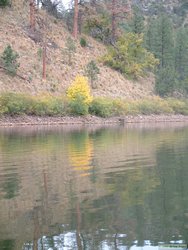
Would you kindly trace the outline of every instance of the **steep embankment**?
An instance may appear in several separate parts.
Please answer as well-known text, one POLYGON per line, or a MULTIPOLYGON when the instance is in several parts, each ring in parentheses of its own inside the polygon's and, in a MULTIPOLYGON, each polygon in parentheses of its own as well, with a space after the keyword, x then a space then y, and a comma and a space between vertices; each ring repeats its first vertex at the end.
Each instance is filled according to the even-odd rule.
MULTIPOLYGON (((66 30, 65 25, 62 21, 57 20, 50 16, 47 16, 48 24, 47 69, 47 80, 42 82, 42 69, 41 46, 41 31, 40 27, 45 17, 44 18, 45 13, 38 11, 37 16, 37 28, 38 32, 34 34, 31 33, 28 26, 29 14, 28 5, 26 2, 24 7, 20 8, 19 4, 11 8, 4 9, 0 9, 0 54, 9 43, 20 55, 19 59, 20 67, 17 73, 30 81, 24 80, 18 77, 14 77, 8 76, 1 68, 0 73, 0 91, 10 91, 32 93, 32 94, 50 92, 55 94, 64 93, 77 74, 83 74, 84 66, 91 60, 96 60, 105 53, 106 49, 103 45, 97 42, 90 37, 86 37, 89 46, 85 48, 81 48, 78 38, 76 52, 72 61, 72 66, 68 65, 66 56, 64 55, 63 50, 65 47, 66 40, 71 34, 66 30)), ((106 67, 99 63, 100 70, 100 74, 96 84, 97 88, 92 90, 94 96, 102 96, 131 98, 139 98, 153 95, 153 78, 141 79, 137 82, 134 82, 126 79, 119 73, 106 67)))

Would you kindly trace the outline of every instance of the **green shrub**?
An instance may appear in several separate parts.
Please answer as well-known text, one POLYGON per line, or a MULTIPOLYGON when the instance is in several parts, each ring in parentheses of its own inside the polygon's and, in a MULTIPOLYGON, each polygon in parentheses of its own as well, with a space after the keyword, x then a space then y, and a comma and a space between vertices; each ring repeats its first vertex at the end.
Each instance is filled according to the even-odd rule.
POLYGON ((1 57, 2 62, 5 69, 7 70, 8 74, 12 75, 12 76, 16 75, 17 70, 19 66, 19 62, 18 64, 17 60, 19 57, 18 53, 14 51, 10 45, 8 45, 3 52, 3 53, 1 57))
POLYGON ((43 51, 41 47, 39 48, 38 49, 37 54, 40 61, 42 59, 43 51))
POLYGON ((77 95, 76 99, 72 100, 70 100, 69 105, 70 111, 68 111, 72 114, 77 115, 84 115, 88 114, 88 110, 89 106, 86 102, 85 104, 85 101, 82 95, 77 95))
POLYGON ((82 37, 80 39, 80 43, 81 47, 86 47, 87 45, 86 39, 82 37))
POLYGON ((168 102, 160 98, 153 98, 151 99, 145 99, 137 102, 137 106, 140 114, 148 115, 155 114, 169 114, 173 113, 173 109, 168 105, 168 102))
POLYGON ((10 1, 8 0, 0 0, 0 7, 4 7, 9 5, 10 3, 10 1))
POLYGON ((177 114, 188 115, 188 101, 186 100, 181 100, 171 98, 167 99, 168 103, 168 104, 173 110, 175 114, 177 114))
POLYGON ((72 65, 73 57, 76 52, 76 44, 74 40, 70 37, 68 37, 66 41, 64 50, 63 51, 64 56, 68 57, 67 58, 68 65, 72 65))
POLYGON ((118 99, 115 100, 114 99, 112 103, 113 107, 113 114, 114 116, 123 115, 127 115, 129 110, 129 107, 127 103, 124 103, 126 102, 118 99))
POLYGON ((108 48, 108 53, 101 58, 101 61, 106 65, 116 70, 125 75, 131 76, 132 77, 137 78, 140 76, 145 76, 145 75, 149 70, 153 70, 158 63, 159 63, 158 59, 155 58, 153 54, 149 52, 144 48, 143 41, 143 35, 140 34, 128 33, 124 35, 125 36, 119 38, 115 46, 112 46, 108 48))
POLYGON ((77 115, 86 115, 89 113, 96 116, 105 117, 124 115, 132 115, 141 114, 145 115, 160 114, 179 114, 188 115, 188 100, 180 100, 171 98, 167 99, 163 99, 158 97, 154 97, 149 99, 145 99, 137 101, 124 101, 120 99, 115 100, 106 98, 96 98, 91 102, 90 98, 88 103, 83 95, 78 93, 75 97, 71 91, 70 96, 72 98, 66 99, 62 97, 57 97, 49 95, 38 96, 34 97, 28 95, 16 93, 2 93, 0 96, 0 114, 17 115, 27 114, 28 115, 51 116, 72 114, 77 115))
POLYGON ((62 98, 54 97, 46 95, 44 96, 34 98, 34 100, 32 108, 32 114, 41 116, 45 116, 46 115, 51 116, 62 115, 66 113, 66 105, 62 98))
POLYGON ((97 98, 93 100, 90 105, 89 109, 89 113, 95 115, 102 117, 109 117, 113 115, 113 111, 114 109, 113 105, 113 101, 107 100, 109 99, 101 98, 97 98))
POLYGON ((0 113, 3 114, 15 115, 24 114, 28 114, 32 111, 31 110, 33 103, 32 98, 23 94, 9 93, 2 93, 0 97, 0 113))
POLYGON ((90 16, 85 20, 84 31, 85 32, 94 38, 104 43, 108 43, 109 44, 111 40, 110 20, 110 19, 108 15, 109 14, 102 12, 104 13, 98 13, 97 16, 90 16))
POLYGON ((140 112, 136 101, 127 101, 127 105, 126 103, 127 107, 127 114, 130 115, 138 115, 139 113, 140 112))
POLYGON ((92 88, 96 88, 95 84, 93 83, 98 79, 98 75, 100 72, 99 68, 97 66, 95 61, 91 60, 86 66, 85 69, 85 73, 86 75, 90 80, 92 88))

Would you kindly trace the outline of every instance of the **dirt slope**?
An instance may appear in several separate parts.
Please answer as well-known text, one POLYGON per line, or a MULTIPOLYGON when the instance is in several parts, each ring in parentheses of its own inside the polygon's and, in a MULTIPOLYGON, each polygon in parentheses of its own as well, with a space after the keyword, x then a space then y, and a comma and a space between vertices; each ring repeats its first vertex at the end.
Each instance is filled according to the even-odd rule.
MULTIPOLYGON (((52 16, 47 16, 48 24, 48 44, 47 53, 48 57, 47 62, 47 80, 42 82, 42 68, 40 34, 40 24, 41 20, 44 20, 44 12, 38 11, 38 16, 37 27, 39 35, 39 43, 30 38, 34 36, 30 31, 28 26, 29 14, 28 5, 26 1, 23 7, 18 4, 11 8, 3 9, 5 10, 0 9, 0 54, 9 43, 20 55, 19 61, 20 65, 18 73, 31 81, 22 80, 18 77, 14 77, 9 76, 2 70, 0 70, 0 91, 6 91, 25 92, 33 94, 48 92, 55 94, 64 93, 77 74, 83 74, 83 68, 91 59, 96 60, 106 52, 106 47, 89 37, 86 38, 90 46, 86 48, 82 48, 79 44, 79 38, 77 44, 77 50, 71 66, 67 65, 67 60, 63 52, 66 40, 71 34, 66 30, 65 25, 62 21, 56 21, 52 16)), ((153 85, 154 79, 150 77, 146 79, 140 79, 137 83, 126 79, 119 73, 100 64, 99 63, 100 71, 99 79, 96 84, 97 88, 92 90, 94 96, 104 96, 128 98, 140 98, 153 95, 153 85)))

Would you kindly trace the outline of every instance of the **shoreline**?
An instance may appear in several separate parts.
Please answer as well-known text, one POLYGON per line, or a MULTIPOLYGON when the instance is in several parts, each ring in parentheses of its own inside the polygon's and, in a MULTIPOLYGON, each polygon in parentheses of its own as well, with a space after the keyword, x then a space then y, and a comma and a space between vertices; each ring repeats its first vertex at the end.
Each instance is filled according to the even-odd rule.
POLYGON ((180 122, 184 122, 188 123, 188 116, 180 115, 144 115, 126 116, 122 116, 106 118, 99 117, 90 115, 84 116, 61 116, 63 117, 57 116, 58 117, 46 116, 43 117, 39 116, 28 116, 25 115, 21 116, 4 116, 0 117, 0 127, 4 127, 25 126, 34 126, 43 125, 47 126, 60 125, 100 125, 121 124, 138 123, 163 123, 180 122))

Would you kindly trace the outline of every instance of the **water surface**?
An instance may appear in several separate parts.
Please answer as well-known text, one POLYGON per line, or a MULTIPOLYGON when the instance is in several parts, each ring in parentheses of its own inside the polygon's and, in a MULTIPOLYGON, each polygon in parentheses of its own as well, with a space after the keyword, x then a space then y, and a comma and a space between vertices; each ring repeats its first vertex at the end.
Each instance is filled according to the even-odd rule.
POLYGON ((174 124, 135 125, 111 127, 40 127, 0 128, 0 250, 70 250, 74 249, 83 250, 105 250, 142 249, 158 249, 160 244, 182 244, 188 242, 188 126, 178 123, 174 124))

